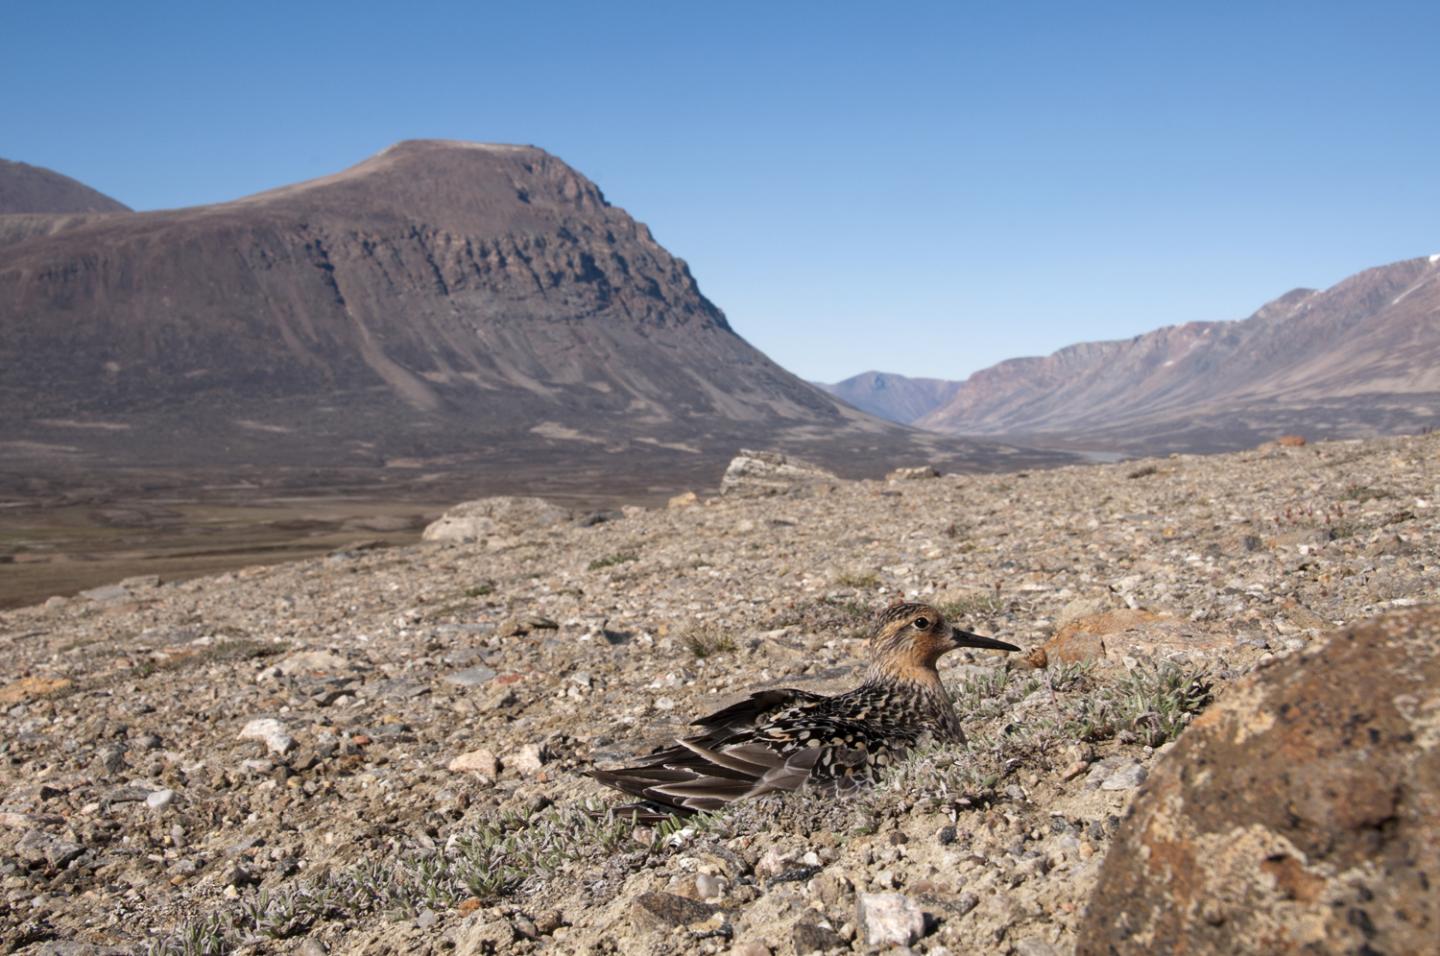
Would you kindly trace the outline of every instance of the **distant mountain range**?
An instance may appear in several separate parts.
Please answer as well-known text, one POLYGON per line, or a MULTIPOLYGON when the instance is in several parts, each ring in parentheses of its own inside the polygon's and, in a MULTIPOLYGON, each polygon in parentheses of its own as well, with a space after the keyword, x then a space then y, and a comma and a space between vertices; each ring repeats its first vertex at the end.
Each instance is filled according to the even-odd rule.
POLYGON ((834 384, 816 383, 823 389, 855 407, 878 417, 898 423, 911 424, 948 402, 961 387, 962 382, 932 378, 915 378, 875 371, 868 371, 834 384))
POLYGON ((891 420, 954 434, 994 437, 1041 447, 1108 450, 1139 454, 1235 450, 1289 432, 1320 438, 1416 432, 1440 424, 1440 256, 1428 256, 1366 270, 1326 290, 1294 289, 1242 321, 1193 323, 1166 327, 1127 340, 1081 343, 1044 357, 1009 359, 956 383, 870 372, 824 387, 853 405, 891 420))
POLYGON ((10 162, 0 171, 0 303, 0 473, 203 466, 259 481, 282 471, 467 476, 477 489, 551 491, 593 486, 655 491, 717 481, 724 464, 741 446, 780 448, 857 477, 925 461, 974 471, 1059 462, 1066 458, 905 428, 862 414, 792 375, 743 340, 699 289, 688 268, 581 174, 537 147, 410 140, 342 172, 233 201, 189 209, 136 213, 57 174, 10 162))

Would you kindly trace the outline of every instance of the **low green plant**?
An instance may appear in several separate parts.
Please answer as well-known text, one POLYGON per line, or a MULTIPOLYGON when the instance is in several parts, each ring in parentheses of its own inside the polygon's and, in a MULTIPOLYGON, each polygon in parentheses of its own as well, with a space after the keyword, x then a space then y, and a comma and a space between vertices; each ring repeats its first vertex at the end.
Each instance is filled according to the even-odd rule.
MULTIPOLYGON (((254 892, 219 911, 194 917, 146 950, 152 956, 221 956, 241 948, 267 951, 271 941, 301 936, 326 920, 353 921, 372 913, 412 918, 424 908, 442 912, 470 899, 487 901, 539 890, 578 864, 637 867, 653 865, 697 841, 783 829, 853 836, 878 832, 884 820, 899 818, 917 806, 958 812, 1007 799, 1008 782, 1021 770, 1053 769, 1052 761, 1072 745, 1112 739, 1116 746, 1164 743, 1175 738, 1211 698, 1206 671, 1175 663, 1144 664, 1125 672, 1109 672, 1087 664, 1062 664, 1040 672, 1006 663, 968 675, 949 687, 968 737, 964 744, 923 744, 883 774, 878 787, 853 789, 817 801, 813 791, 771 795, 716 812, 640 825, 624 813, 608 813, 588 805, 496 814, 458 831, 441 849, 419 848, 334 871, 315 882, 254 892)), ((700 631, 706 647, 713 635, 700 631)))
POLYGON ((587 565, 587 570, 592 571, 600 570, 624 563, 638 561, 639 555, 632 551, 622 551, 593 560, 587 565))
POLYGON ((842 573, 835 578, 835 586, 864 590, 871 590, 880 587, 880 579, 874 571, 853 571, 842 573))
POLYGON ((994 590, 986 589, 973 592, 951 601, 940 604, 938 608, 948 621, 954 623, 977 618, 981 619, 997 617, 1007 613, 1009 609, 1009 601, 994 590))
POLYGON ((1362 503, 1374 500, 1381 500, 1396 497, 1393 493, 1385 489, 1356 483, 1349 483, 1344 489, 1340 497, 1343 499, 1362 503))
POLYGON ((739 648, 732 636, 713 628, 704 628, 688 632, 682 638, 682 643, 692 656, 702 660, 720 654, 734 652, 739 648))
POLYGON ((1099 683, 1091 693, 1078 695, 1065 710, 1063 724, 1065 732, 1082 741, 1108 740, 1124 732, 1132 733, 1139 741, 1150 746, 1159 746, 1173 739, 1210 700, 1211 684, 1205 671, 1166 662, 1155 665, 1143 665, 1128 672, 1121 679, 1099 683))

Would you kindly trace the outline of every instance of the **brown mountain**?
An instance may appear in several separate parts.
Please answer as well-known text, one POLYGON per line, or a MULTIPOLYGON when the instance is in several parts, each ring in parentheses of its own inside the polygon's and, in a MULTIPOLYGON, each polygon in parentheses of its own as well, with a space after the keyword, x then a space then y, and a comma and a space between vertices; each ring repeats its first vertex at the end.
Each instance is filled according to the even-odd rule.
POLYGON ((1414 432, 1440 424, 1440 255, 1368 269, 1324 291, 1297 289, 1271 302, 1243 321, 1173 325, 1128 340, 1077 344, 1045 357, 1012 359, 976 373, 962 383, 948 403, 916 421, 918 425, 957 434, 1000 436, 1050 447, 1076 447, 1149 453, 1233 450, 1291 431, 1314 437, 1347 437, 1414 432))
POLYGON ((75 180, 45 168, 0 158, 0 215, 13 214, 51 214, 129 212, 129 207, 75 180))
POLYGON ((341 173, 215 206, 78 219, 0 246, 0 437, 27 469, 210 465, 262 481, 293 468, 308 474, 365 470, 471 476, 479 487, 544 491, 600 484, 659 489, 717 480, 721 464, 741 446, 780 447, 857 476, 927 459, 975 469, 1010 467, 1058 459, 901 428, 858 413, 786 372, 744 341, 699 290, 687 267, 575 170, 535 147, 416 141, 399 144, 341 173))
POLYGON ((916 378, 875 371, 868 371, 833 384, 815 383, 821 388, 861 410, 890 421, 909 425, 947 403, 960 387, 960 382, 930 378, 916 378))

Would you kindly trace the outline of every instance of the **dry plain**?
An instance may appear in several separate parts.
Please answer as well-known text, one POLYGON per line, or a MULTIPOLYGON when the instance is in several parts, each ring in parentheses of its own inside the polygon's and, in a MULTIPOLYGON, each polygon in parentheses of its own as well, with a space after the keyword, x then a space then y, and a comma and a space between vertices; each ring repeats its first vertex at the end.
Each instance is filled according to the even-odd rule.
POLYGON ((914 953, 1068 953, 1120 819, 1177 734, 1257 666, 1308 648, 1335 626, 1432 599, 1440 583, 1439 435, 1017 472, 894 481, 817 481, 778 496, 709 496, 671 507, 503 510, 485 540, 366 548, 186 580, 149 579, 0 613, 0 760, 0 924, 6 952, 631 953, 863 951, 894 928, 914 953), (971 739, 963 748, 919 754, 881 788, 846 801, 794 796, 655 830, 587 815, 610 798, 582 771, 635 756, 682 730, 687 717, 761 685, 841 689, 859 678, 869 615, 900 595, 937 602, 960 625, 1047 653, 1050 659, 953 654, 942 667, 971 739), (1095 660, 1065 664, 1056 634, 1102 646, 1095 660), (865 903, 871 893, 896 901, 893 927, 865 903))

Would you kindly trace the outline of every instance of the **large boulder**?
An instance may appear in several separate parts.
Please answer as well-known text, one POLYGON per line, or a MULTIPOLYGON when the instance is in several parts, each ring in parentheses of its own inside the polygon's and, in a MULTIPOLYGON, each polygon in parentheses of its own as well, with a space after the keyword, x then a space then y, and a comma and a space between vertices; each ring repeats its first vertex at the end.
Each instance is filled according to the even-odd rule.
POLYGON ((450 509, 423 530, 422 539, 430 541, 481 542, 507 542, 530 530, 558 525, 568 521, 571 517, 568 511, 542 499, 534 497, 498 496, 464 502, 450 509))
POLYGON ((789 493, 820 485, 826 485, 839 481, 834 474, 810 463, 790 457, 778 452, 741 449, 739 453, 728 465, 721 482, 721 493, 728 495, 765 495, 789 493))
POLYGON ((1395 613, 1336 633, 1312 650, 1283 659, 1239 683, 1190 727, 1156 768, 1134 802, 1107 856, 1079 933, 1078 954, 1371 953, 1435 952, 1440 933, 1440 608, 1395 613))

